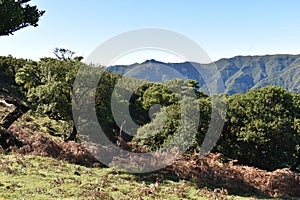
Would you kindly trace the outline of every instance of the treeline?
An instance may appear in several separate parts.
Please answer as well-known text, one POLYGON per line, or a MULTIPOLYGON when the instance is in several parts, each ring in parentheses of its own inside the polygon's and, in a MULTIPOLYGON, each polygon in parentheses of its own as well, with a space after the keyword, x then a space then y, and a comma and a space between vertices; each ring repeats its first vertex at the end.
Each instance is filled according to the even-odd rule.
MULTIPOLYGON (((210 125, 211 117, 215 104, 212 104, 212 97, 205 94, 198 90, 197 81, 176 79, 163 83, 156 83, 125 77, 106 71, 104 67, 88 66, 81 62, 81 58, 66 58, 62 59, 44 58, 37 62, 9 57, 0 57, 1 92, 9 94, 25 101, 35 114, 46 115, 53 119, 65 122, 69 127, 67 140, 78 140, 83 133, 74 126, 76 120, 82 120, 73 116, 72 111, 78 109, 81 113, 86 111, 80 109, 82 104, 86 104, 86 99, 94 98, 97 119, 103 131, 111 141, 117 143, 119 139, 136 142, 138 144, 147 146, 149 150, 155 150, 170 145, 182 147, 188 147, 187 151, 201 150, 202 144, 210 125), (86 80, 96 80, 99 76, 99 82, 96 89, 96 97, 89 97, 91 88, 86 80), (71 95, 78 89, 86 90, 81 95, 75 98, 71 95), (85 69, 81 77, 84 81, 75 80, 80 69, 85 69), (136 127, 126 125, 130 119, 140 126, 136 127), (179 130, 181 135, 176 140, 172 139, 179 130), (183 121, 182 116, 189 116, 183 121), (129 117, 126 112, 129 108, 129 117), (196 115, 190 113, 197 111, 196 115), (124 125, 120 131, 121 123, 124 125), (189 131, 195 131, 192 135, 189 131), (193 138, 188 137, 195 134, 193 138)), ((230 96, 224 95, 217 95, 226 99, 226 114, 220 109, 219 114, 225 122, 222 133, 213 151, 222 153, 229 158, 237 159, 239 163, 250 165, 269 170, 285 167, 296 169, 300 158, 300 95, 291 93, 280 87, 269 86, 262 89, 249 91, 245 94, 238 94, 230 96)), ((91 125, 86 117, 86 127, 91 125)), ((88 117, 90 113, 83 114, 88 117)))
MULTIPOLYGON (((258 90, 253 90, 249 91, 245 94, 238 94, 230 96, 226 96, 227 108, 224 127, 217 144, 213 151, 222 153, 228 157, 236 159, 242 164, 250 165, 269 170, 285 167, 290 167, 294 169, 299 162, 300 126, 300 95, 291 93, 280 87, 269 86, 258 90)), ((182 111, 180 107, 172 102, 173 98, 167 97, 170 95, 162 90, 160 84, 153 84, 151 88, 143 93, 142 100, 143 109, 147 110, 152 102, 157 103, 162 103, 166 105, 155 116, 153 121, 139 128, 137 132, 137 137, 133 139, 138 142, 151 147, 151 149, 157 149, 162 145, 167 144, 171 137, 177 130, 182 128, 182 123, 180 123, 180 114, 182 111), (157 131, 160 126, 165 127, 157 133, 157 131), (166 98, 172 100, 166 102, 166 98), (167 120, 164 116, 167 115, 167 120), (159 93, 162 95, 155 95, 159 93)), ((192 145, 189 151, 200 150, 204 138, 207 133, 211 119, 212 111, 211 97, 206 96, 203 94, 199 96, 198 102, 200 114, 199 126, 192 145)), ((180 144, 186 143, 187 138, 182 137, 182 141, 176 141, 180 144)), ((184 124, 186 130, 194 130, 188 127, 192 124, 184 124)))

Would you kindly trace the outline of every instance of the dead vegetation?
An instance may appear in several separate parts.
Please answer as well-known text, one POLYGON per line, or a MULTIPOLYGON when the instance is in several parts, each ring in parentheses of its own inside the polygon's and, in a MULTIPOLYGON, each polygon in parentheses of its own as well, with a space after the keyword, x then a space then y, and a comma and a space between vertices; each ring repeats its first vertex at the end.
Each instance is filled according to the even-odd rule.
POLYGON ((222 162, 224 159, 221 154, 214 154, 210 153, 204 158, 200 159, 199 154, 181 156, 178 160, 168 167, 169 169, 174 171, 179 177, 196 180, 199 185, 205 185, 220 186, 235 191, 241 191, 245 193, 252 193, 261 194, 274 197, 295 196, 300 197, 300 175, 287 169, 279 169, 273 172, 269 172, 252 167, 238 165, 234 165, 234 161, 222 162))
POLYGON ((12 126, 9 130, 15 134, 17 139, 22 142, 23 145, 19 148, 10 148, 14 151, 21 154, 31 155, 38 156, 47 157, 51 157, 60 160, 67 161, 71 163, 78 164, 90 167, 96 165, 100 165, 99 161, 97 161, 91 153, 86 150, 85 146, 79 143, 71 142, 65 142, 56 140, 52 138, 46 136, 40 133, 31 134, 25 130, 15 126, 12 126))
MULTIPOLYGON (((181 156, 172 164, 165 169, 169 173, 175 174, 177 177, 194 182, 199 186, 199 193, 212 199, 224 199, 230 193, 237 191, 243 194, 250 194, 265 195, 273 197, 300 197, 300 175, 287 169, 281 169, 271 172, 269 172, 252 167, 237 165, 232 160, 225 158, 220 154, 214 154, 210 153, 204 158, 200 159, 198 154, 181 156), (216 188, 209 192, 206 192, 205 186, 216 188)), ((31 133, 28 129, 19 127, 13 125, 9 130, 21 145, 12 147, 10 144, 10 149, 20 154, 33 155, 37 156, 50 157, 60 160, 69 161, 67 162, 88 166, 101 166, 101 163, 81 144, 73 142, 64 142, 46 136, 40 133, 31 133)), ((127 143, 122 145, 126 150, 137 152, 145 152, 145 147, 139 147, 133 143, 127 143)), ((152 186, 147 188, 142 185, 136 192, 145 193, 155 190, 159 187, 159 183, 154 183, 152 186)), ((94 190, 93 195, 99 197, 105 197, 109 198, 108 195, 100 190, 94 190)), ((118 162, 124 162, 124 166, 131 159, 125 159, 118 162)), ((185 189, 183 187, 177 191, 165 191, 179 193, 185 189)), ((143 163, 143 160, 138 161, 143 163)))

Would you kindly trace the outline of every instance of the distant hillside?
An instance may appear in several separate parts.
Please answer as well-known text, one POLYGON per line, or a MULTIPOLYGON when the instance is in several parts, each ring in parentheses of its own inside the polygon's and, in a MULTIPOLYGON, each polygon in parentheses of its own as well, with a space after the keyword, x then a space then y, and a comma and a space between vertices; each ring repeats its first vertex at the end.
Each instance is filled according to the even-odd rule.
POLYGON ((222 59, 210 64, 204 64, 185 62, 187 63, 165 63, 152 60, 148 60, 140 64, 126 65, 122 65, 107 67, 110 71, 118 73, 122 75, 126 74, 132 77, 143 78, 156 82, 163 81, 175 78, 191 79, 198 80, 200 88, 205 91, 204 80, 199 75, 198 70, 205 75, 205 71, 213 66, 211 65, 216 65, 220 73, 225 86, 225 91, 227 94, 244 93, 249 90, 261 88, 269 85, 280 86, 292 92, 300 93, 300 55, 268 55, 264 56, 238 56, 227 59, 222 59))

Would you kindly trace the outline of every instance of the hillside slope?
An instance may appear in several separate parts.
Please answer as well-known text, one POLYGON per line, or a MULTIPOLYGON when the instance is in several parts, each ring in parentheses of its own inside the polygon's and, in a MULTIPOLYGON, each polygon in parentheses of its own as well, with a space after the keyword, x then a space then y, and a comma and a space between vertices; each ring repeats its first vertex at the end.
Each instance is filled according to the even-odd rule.
MULTIPOLYGON (((214 64, 220 73, 225 87, 225 93, 229 94, 229 95, 237 93, 244 93, 251 89, 258 89, 269 85, 280 86, 292 92, 300 93, 300 55, 283 55, 249 56, 238 56, 227 59, 222 59, 210 64, 203 64, 186 62, 184 63, 165 63, 153 60, 148 60, 140 64, 111 66, 107 68, 113 72, 137 78, 142 78, 157 82, 169 80, 175 78, 191 79, 198 80, 200 88, 205 92, 205 83, 203 78, 199 75, 198 71, 204 75, 207 75, 207 70, 211 68, 214 64)), ((221 94, 224 91, 220 91, 221 94)))

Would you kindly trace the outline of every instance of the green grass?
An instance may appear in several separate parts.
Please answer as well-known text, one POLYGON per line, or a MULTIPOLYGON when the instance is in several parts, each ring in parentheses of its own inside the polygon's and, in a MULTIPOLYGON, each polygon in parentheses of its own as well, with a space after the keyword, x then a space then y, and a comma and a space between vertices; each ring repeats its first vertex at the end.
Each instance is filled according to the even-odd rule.
MULTIPOLYGON (((53 120, 48 117, 35 115, 30 111, 29 111, 18 119, 18 120, 13 123, 13 126, 19 127, 23 129, 27 129, 27 132, 33 134, 37 132, 41 133, 46 136, 55 139, 59 141, 63 141, 67 136, 71 130, 70 124, 66 123, 67 122, 53 120)), ((0 104, 0 121, 14 109, 14 108, 9 107, 5 107, 0 104)), ((0 95, 0 100, 4 99, 3 98, 2 99, 0 95)))
MULTIPOLYGON (((87 168, 82 166, 71 164, 53 159, 40 157, 15 155, 0 155, 0 199, 77 199, 169 199, 195 199, 204 200, 222 196, 215 193, 207 189, 198 189, 196 185, 190 182, 173 180, 169 178, 163 178, 162 174, 155 174, 158 176, 136 175, 118 172, 110 168, 87 168)), ((229 199, 249 199, 247 198, 228 196, 229 199)))
POLYGON ((47 117, 45 117, 34 115, 30 112, 29 112, 25 114, 14 123, 15 126, 27 128, 32 132, 38 132, 42 133, 46 136, 57 139, 62 141, 64 137, 64 134, 69 134, 65 132, 68 130, 68 125, 66 122, 58 121, 53 120, 47 117))
POLYGON ((187 183, 166 181, 163 185, 154 190, 154 184, 152 184, 136 181, 134 175, 119 173, 112 169, 88 168, 59 161, 49 158, 27 156, 5 155, 1 155, 0 180, 0 197, 6 199, 95 199, 99 199, 103 198, 108 199, 112 198, 117 199, 135 199, 139 196, 149 198, 154 197, 160 199, 177 199, 184 197, 191 199, 196 196, 197 189, 192 186, 187 189, 187 183))
MULTIPOLYGON (((182 180, 178 177, 160 172, 150 174, 138 175, 117 172, 116 170, 109 168, 88 168, 49 158, 15 155, 6 155, 0 154, 0 200, 9 199, 23 199, 36 200, 41 199, 45 200, 50 199, 176 199, 197 199, 201 200, 214 199, 252 199, 249 197, 242 197, 230 195, 223 195, 212 191, 215 189, 200 188, 194 183, 182 180)), ((49 137, 62 141, 64 132, 67 126, 46 117, 33 116, 30 112, 21 117, 14 125, 23 129, 27 129, 32 134, 39 132, 49 137), (56 136, 50 133, 49 128, 55 130, 56 136)), ((3 117, 11 111, 10 108, 0 107, 0 115, 3 117)))

